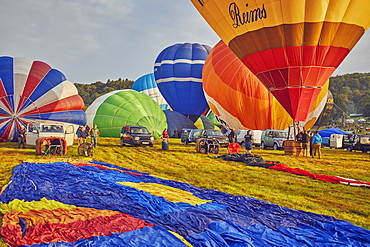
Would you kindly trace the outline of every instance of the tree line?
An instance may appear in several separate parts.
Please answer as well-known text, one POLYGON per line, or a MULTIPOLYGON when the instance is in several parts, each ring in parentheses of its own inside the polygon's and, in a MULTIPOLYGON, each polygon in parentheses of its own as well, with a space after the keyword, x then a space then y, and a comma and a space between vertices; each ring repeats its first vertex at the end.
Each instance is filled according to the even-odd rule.
POLYGON ((330 78, 329 90, 333 95, 335 105, 331 113, 328 117, 328 121, 336 121, 344 116, 347 117, 351 114, 361 114, 365 117, 370 117, 370 73, 354 73, 348 74, 335 76, 330 78))
MULTIPOLYGON (((335 105, 332 111, 329 115, 326 122, 336 121, 353 113, 363 114, 364 117, 370 117, 370 73, 353 73, 342 75, 334 76, 330 78, 329 90, 333 96, 335 105)), ((98 97, 112 91, 126 89, 131 89, 134 82, 133 80, 119 78, 118 80, 109 80, 105 83, 100 81, 90 84, 83 84, 75 83, 78 90, 79 94, 83 99, 85 103, 85 109, 98 97)))
POLYGON ((85 105, 85 109, 90 105, 91 105, 93 101, 102 95, 103 95, 112 91, 119 90, 127 89, 131 89, 134 82, 134 81, 127 79, 127 78, 124 80, 120 78, 117 80, 109 80, 105 83, 98 81, 94 83, 90 84, 86 84, 74 83, 77 88, 79 94, 82 98, 84 101, 85 105))

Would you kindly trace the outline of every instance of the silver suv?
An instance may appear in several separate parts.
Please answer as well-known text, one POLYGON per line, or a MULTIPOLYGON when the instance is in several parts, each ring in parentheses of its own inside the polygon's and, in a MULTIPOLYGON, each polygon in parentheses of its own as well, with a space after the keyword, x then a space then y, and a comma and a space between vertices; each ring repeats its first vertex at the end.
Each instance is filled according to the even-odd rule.
POLYGON ((261 147, 262 149, 266 149, 269 147, 274 149, 275 150, 283 149, 283 143, 288 137, 288 132, 284 130, 265 129, 262 133, 261 140, 261 147))

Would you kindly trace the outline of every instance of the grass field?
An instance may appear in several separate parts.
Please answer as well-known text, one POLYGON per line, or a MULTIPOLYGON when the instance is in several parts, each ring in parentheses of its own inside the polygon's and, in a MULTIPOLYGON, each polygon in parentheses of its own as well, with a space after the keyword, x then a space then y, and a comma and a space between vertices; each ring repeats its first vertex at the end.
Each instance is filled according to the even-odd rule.
MULTIPOLYGON (((252 197, 294 209, 307 211, 332 216, 370 230, 370 202, 369 198, 370 189, 361 187, 355 187, 321 181, 310 178, 264 168, 247 166, 243 163, 226 161, 216 158, 217 154, 201 154, 195 152, 195 144, 184 145, 177 139, 169 139, 169 150, 165 151, 161 149, 161 141, 157 140, 154 147, 120 147, 118 138, 100 138, 98 148, 94 150, 94 157, 85 159, 110 163, 122 167, 149 173, 164 178, 189 183, 204 189, 213 189, 232 194, 252 197)), ((317 174, 340 176, 370 182, 370 158, 368 153, 352 152, 325 148, 321 159, 306 157, 285 156, 283 151, 265 150, 255 148, 252 153, 262 156, 265 161, 278 161, 291 167, 304 169, 317 174)), ((26 149, 16 149, 16 143, 2 142, 0 146, 0 186, 2 187, 10 181, 12 170, 15 166, 25 161, 38 160, 49 163, 60 156, 41 156, 35 155, 35 149, 29 145, 26 149)), ((63 159, 82 159, 77 154, 77 144, 68 148, 67 154, 63 159)), ((223 148, 219 154, 227 154, 227 149, 223 148)))

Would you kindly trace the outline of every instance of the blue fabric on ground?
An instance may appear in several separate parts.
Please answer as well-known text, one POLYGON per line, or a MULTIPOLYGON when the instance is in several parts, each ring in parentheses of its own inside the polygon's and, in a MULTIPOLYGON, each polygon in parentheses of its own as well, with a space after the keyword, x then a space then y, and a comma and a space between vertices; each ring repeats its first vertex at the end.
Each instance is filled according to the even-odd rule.
POLYGON ((94 247, 112 247, 116 246, 119 247, 123 246, 130 247, 152 247, 156 246, 167 247, 186 247, 185 243, 180 240, 171 233, 162 228, 158 227, 146 227, 141 229, 123 233, 113 233, 109 236, 99 236, 93 237, 89 239, 83 239, 79 240, 74 243, 61 242, 53 243, 47 243, 30 245, 33 247, 87 247, 85 246, 94 247))
MULTIPOLYGON (((145 173, 131 174, 127 172, 138 172, 125 169, 109 164, 97 162, 92 163, 121 170, 103 169, 93 166, 86 166, 78 167, 65 162, 49 164, 25 163, 14 168, 12 181, 0 197, 1 202, 8 203, 15 199, 28 201, 39 200, 44 197, 50 200, 54 200, 67 204, 83 207, 113 210, 139 218, 160 228, 178 233, 195 246, 325 246, 370 246, 370 231, 358 227, 348 222, 338 220, 333 217, 295 210, 245 196, 237 196, 214 190, 201 189, 186 183, 158 178, 145 173), (183 202, 175 203, 141 190, 116 183, 125 181, 136 183, 140 182, 161 184, 186 191, 201 199, 213 201, 200 205, 193 205, 183 202)), ((136 236, 145 239, 151 236, 136 236)), ((104 237, 96 237, 96 241, 100 240, 104 237)), ((87 246, 105 246, 103 245, 92 245, 87 246)))

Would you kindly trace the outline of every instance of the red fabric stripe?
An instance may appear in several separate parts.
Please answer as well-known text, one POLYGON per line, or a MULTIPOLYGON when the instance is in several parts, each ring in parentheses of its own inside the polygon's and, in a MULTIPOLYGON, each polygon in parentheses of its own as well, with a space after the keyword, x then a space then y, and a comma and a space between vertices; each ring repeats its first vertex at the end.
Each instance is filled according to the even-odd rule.
POLYGON ((122 172, 128 173, 132 175, 144 176, 143 175, 143 174, 127 171, 122 170, 115 168, 111 168, 100 165, 89 163, 79 163, 75 164, 72 164, 78 167, 88 166, 92 166, 97 167, 101 169, 108 170, 116 170, 122 172))
POLYGON ((370 183, 362 181, 343 178, 337 177, 338 176, 322 175, 317 174, 298 168, 292 168, 280 163, 266 162, 267 163, 272 164, 274 165, 267 168, 271 169, 287 172, 298 175, 308 176, 315 179, 330 182, 336 184, 342 183, 351 184, 357 184, 362 185, 365 187, 370 187, 370 183))
POLYGON ((72 223, 65 224, 45 222, 46 223, 39 222, 34 226, 27 227, 26 233, 22 238, 21 227, 8 224, 2 228, 1 233, 5 242, 11 246, 31 245, 42 243, 54 243, 62 241, 73 243, 80 239, 88 239, 94 236, 108 236, 112 233, 122 233, 146 227, 151 227, 155 225, 145 222, 146 221, 122 213, 111 216, 101 216, 83 221, 82 220, 78 220, 72 223))
POLYGON ((271 92, 295 121, 305 121, 310 110, 317 97, 321 90, 321 88, 306 88, 300 87, 298 88, 284 88, 277 90, 271 92))
POLYGON ((45 76, 52 68, 47 64, 43 62, 39 61, 34 61, 29 72, 28 77, 23 90, 22 96, 21 96, 17 111, 18 112, 20 108, 24 103, 25 101, 31 94, 40 82, 45 76))
POLYGON ((1 142, 9 139, 10 132, 12 127, 13 126, 15 121, 13 120, 9 120, 9 119, 5 121, 10 121, 10 122, 6 129, 1 136, 0 139, 1 142))
POLYGON ((345 48, 329 46, 321 46, 309 46, 287 47, 266 50, 247 56, 242 59, 243 63, 255 74, 256 74, 270 70, 292 67, 314 67, 319 66, 317 67, 337 68, 350 51, 351 50, 345 48))
POLYGON ((84 103, 82 98, 78 95, 72 95, 72 96, 53 102, 49 104, 32 110, 24 113, 20 116, 25 116, 42 113, 57 112, 61 111, 84 110, 84 103))
POLYGON ((7 96, 7 94, 4 87, 3 82, 0 78, 0 100, 5 106, 7 108, 7 112, 12 113, 12 111, 6 96, 7 96))

